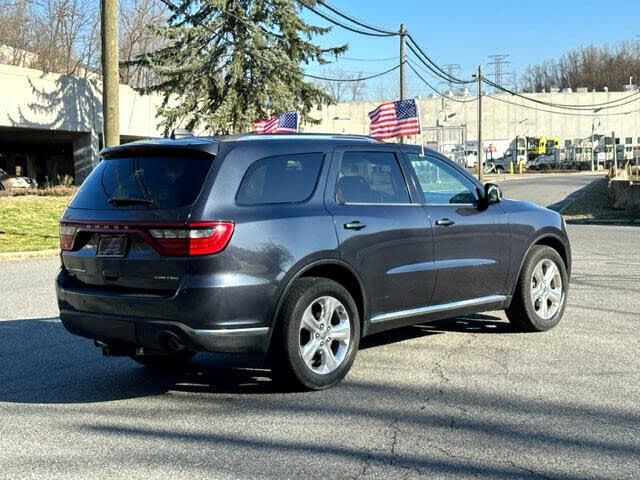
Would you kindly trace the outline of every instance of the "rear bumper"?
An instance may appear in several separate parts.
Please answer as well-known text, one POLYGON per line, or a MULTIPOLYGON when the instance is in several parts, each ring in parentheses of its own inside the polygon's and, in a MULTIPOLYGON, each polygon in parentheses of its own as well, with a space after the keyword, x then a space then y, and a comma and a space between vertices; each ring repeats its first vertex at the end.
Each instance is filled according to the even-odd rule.
POLYGON ((269 327, 260 327, 213 329, 195 329, 179 322, 83 312, 67 310, 60 310, 60 317, 63 324, 68 331, 76 335, 106 342, 116 342, 139 346, 155 350, 162 350, 166 349, 165 339, 168 334, 178 337, 187 348, 197 351, 202 351, 232 353, 263 353, 267 351, 270 337, 269 327))
POLYGON ((63 269, 57 277, 56 288, 60 317, 64 325, 71 333, 96 340, 146 347, 150 349, 165 349, 167 333, 178 337, 183 344, 192 350, 231 353, 246 353, 267 352, 271 334, 271 285, 260 285, 194 286, 188 282, 173 295, 166 297, 155 295, 80 289, 73 284, 63 269))

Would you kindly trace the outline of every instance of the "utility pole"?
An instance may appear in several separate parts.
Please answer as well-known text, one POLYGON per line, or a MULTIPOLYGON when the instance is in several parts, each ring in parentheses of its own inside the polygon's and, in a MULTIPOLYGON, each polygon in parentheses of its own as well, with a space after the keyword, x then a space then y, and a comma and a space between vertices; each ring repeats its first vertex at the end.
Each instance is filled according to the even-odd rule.
POLYGON ((478 97, 477 102, 477 122, 478 126, 477 139, 477 160, 478 176, 478 180, 482 182, 483 180, 483 162, 482 135, 482 65, 479 65, 477 75, 476 74, 477 80, 478 97))
POLYGON ((404 24, 401 24, 399 33, 400 39, 400 58, 399 71, 400 77, 399 94, 400 100, 404 100, 406 95, 406 89, 405 66, 405 42, 406 30, 404 24))
POLYGON ((591 172, 595 171, 595 118, 592 122, 591 144, 591 172))
MULTIPOLYGON (((399 94, 400 100, 404 100, 406 96, 406 89, 405 66, 405 42, 406 30, 404 24, 401 24, 399 32, 400 42, 400 52, 399 75, 400 75, 399 82, 399 94)), ((404 138, 399 136, 399 143, 404 143, 404 138)))
POLYGON ((617 178, 618 163, 617 160, 617 147, 616 142, 615 131, 613 131, 612 134, 612 145, 613 151, 614 171, 614 178, 617 178))
POLYGON ((103 88, 102 94, 103 104, 103 141, 105 146, 114 146, 120 144, 119 133, 119 72, 118 49, 117 16, 118 0, 101 0, 101 37, 103 88))

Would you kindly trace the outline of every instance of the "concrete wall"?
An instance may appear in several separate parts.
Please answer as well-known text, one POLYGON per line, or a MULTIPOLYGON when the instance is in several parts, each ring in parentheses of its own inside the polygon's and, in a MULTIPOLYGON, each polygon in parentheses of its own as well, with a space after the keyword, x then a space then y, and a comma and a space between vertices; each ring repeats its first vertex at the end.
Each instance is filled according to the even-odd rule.
MULTIPOLYGON (((640 135, 640 95, 627 92, 591 92, 587 93, 559 93, 529 94, 530 97, 548 102, 581 106, 608 102, 625 98, 635 101, 622 106, 593 113, 591 109, 578 112, 580 116, 538 111, 529 107, 536 105, 523 99, 508 95, 483 96, 483 136, 484 140, 513 139, 516 135, 531 136, 558 136, 561 140, 587 137, 591 134, 592 124, 596 118, 596 133, 611 135, 611 131, 615 131, 617 138, 633 137, 635 143, 640 135), (634 112, 622 116, 617 114, 630 111, 634 112), (517 105, 512 105, 499 100, 506 100, 517 105)), ((435 127, 438 119, 443 120, 443 110, 447 115, 456 114, 441 124, 453 126, 466 125, 469 140, 475 139, 477 134, 477 102, 471 97, 461 97, 457 96, 452 99, 433 98, 418 100, 423 128, 435 127), (454 100, 468 100, 465 104, 454 100)), ((380 102, 358 102, 341 104, 325 107, 314 116, 322 121, 319 125, 305 126, 304 130, 310 132, 334 132, 356 134, 368 134, 368 120, 367 113, 375 108, 380 102)), ((546 110, 554 110, 540 105, 535 108, 546 110)))
MULTIPOLYGON (((0 64, 0 128, 36 129, 40 131, 74 132, 73 143, 77 180, 84 178, 96 162, 102 128, 101 83, 95 75, 87 79, 55 74, 47 74, 36 70, 0 64)), ((588 137, 591 133, 592 123, 598 118, 596 133, 609 135, 613 129, 618 137, 633 137, 635 142, 640 135, 640 96, 627 92, 591 92, 587 93, 550 93, 530 95, 534 98, 560 104, 583 105, 604 103, 628 97, 635 100, 626 105, 597 112, 588 109, 579 116, 537 111, 529 101, 506 95, 483 98, 483 139, 488 140, 513 139, 516 135, 535 136, 558 136, 561 140, 588 137), (633 112, 626 115, 615 115, 623 112, 633 112), (518 105, 506 104, 505 99, 518 105)), ((128 86, 120 85, 120 134, 129 138, 156 137, 162 135, 157 126, 156 110, 162 100, 159 95, 141 96, 128 86)), ((301 130, 311 132, 369 134, 367 111, 373 110, 379 102, 356 102, 324 107, 312 115, 321 121, 319 125, 303 125, 301 130)), ((477 131, 476 100, 472 97, 456 97, 445 99, 435 98, 419 100, 423 128, 435 127, 438 119, 443 120, 445 115, 451 117, 442 124, 452 126, 466 125, 468 140, 475 140, 477 131)), ((538 109, 551 110, 540 105, 538 109)))
MULTIPOLYGON (((46 73, 36 70, 0 64, 0 91, 2 95, 0 105, 0 127, 6 127, 58 132, 73 132, 73 145, 77 180, 82 180, 96 163, 100 137, 102 130, 102 102, 101 83, 97 77, 80 78, 64 75, 46 73)), ((160 95, 140 96, 131 88, 125 85, 120 85, 120 135, 136 138, 161 136, 161 132, 157 129, 156 110, 161 100, 160 95)))

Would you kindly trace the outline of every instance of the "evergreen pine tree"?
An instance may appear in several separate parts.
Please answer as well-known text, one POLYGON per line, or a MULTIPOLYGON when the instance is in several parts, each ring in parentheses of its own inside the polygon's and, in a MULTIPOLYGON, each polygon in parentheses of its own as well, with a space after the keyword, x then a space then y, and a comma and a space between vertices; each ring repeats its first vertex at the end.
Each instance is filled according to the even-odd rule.
MULTIPOLYGON (((166 132, 180 124, 189 130, 205 128, 216 133, 224 133, 249 131, 252 121, 289 110, 299 110, 307 121, 314 121, 307 116, 312 107, 328 103, 332 100, 321 88, 305 79, 302 66, 310 63, 327 64, 330 56, 337 56, 346 50, 346 46, 324 48, 313 42, 314 37, 326 34, 330 29, 311 25, 301 18, 301 5, 295 0, 175 0, 167 23, 156 28, 165 41, 165 46, 155 51, 140 56, 130 63, 150 68, 156 81, 150 86, 139 89, 143 93, 160 92, 164 97, 158 113, 162 119, 160 125, 166 132)), ((304 0, 309 4, 314 5, 317 0, 304 0)))

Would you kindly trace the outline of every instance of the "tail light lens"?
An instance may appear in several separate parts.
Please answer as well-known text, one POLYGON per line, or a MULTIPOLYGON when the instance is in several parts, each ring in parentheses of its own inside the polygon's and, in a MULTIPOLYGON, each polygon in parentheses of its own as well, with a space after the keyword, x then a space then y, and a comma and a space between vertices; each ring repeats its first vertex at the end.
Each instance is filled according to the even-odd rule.
POLYGON ((154 228, 148 230, 149 235, 154 239, 159 251, 163 255, 174 256, 186 256, 208 255, 217 253, 225 249, 229 242, 234 230, 234 224, 230 222, 197 222, 186 225, 186 228, 166 228, 158 229, 154 228))
POLYGON ((76 225, 67 225, 61 223, 59 228, 60 246, 62 250, 72 250, 77 229, 76 225))
POLYGON ((162 225, 112 222, 91 223, 87 222, 66 222, 60 224, 60 244, 62 250, 72 250, 79 247, 76 243, 76 238, 79 233, 88 232, 103 234, 136 234, 154 247, 161 255, 170 256, 188 256, 209 255, 217 253, 225 249, 229 242, 234 230, 234 222, 211 222, 167 223, 162 225))

